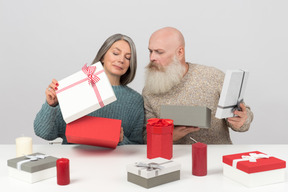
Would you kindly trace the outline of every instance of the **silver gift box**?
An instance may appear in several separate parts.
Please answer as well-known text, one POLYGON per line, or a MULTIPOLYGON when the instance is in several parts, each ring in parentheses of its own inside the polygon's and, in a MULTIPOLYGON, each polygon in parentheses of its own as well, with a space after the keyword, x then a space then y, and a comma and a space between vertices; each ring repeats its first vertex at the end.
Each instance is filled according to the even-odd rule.
POLYGON ((8 168, 8 175, 12 177, 29 183, 33 183, 56 176, 56 165, 57 157, 47 156, 41 153, 35 153, 29 155, 16 158, 8 160, 7 162, 8 168))
POLYGON ((180 170, 181 166, 180 164, 173 161, 162 158, 158 157, 160 158, 157 158, 151 159, 143 163, 143 165, 147 165, 147 167, 143 166, 139 166, 136 164, 138 163, 134 164, 127 165, 127 179, 128 181, 143 187, 146 188, 150 188, 167 183, 174 181, 180 180, 180 170), (150 165, 156 165, 156 167, 151 168, 150 165))
POLYGON ((211 111, 209 108, 202 106, 189 106, 169 105, 162 105, 160 111, 160 118, 167 119, 172 119, 174 124, 174 125, 183 126, 192 126, 202 128, 210 128, 211 124, 211 111))

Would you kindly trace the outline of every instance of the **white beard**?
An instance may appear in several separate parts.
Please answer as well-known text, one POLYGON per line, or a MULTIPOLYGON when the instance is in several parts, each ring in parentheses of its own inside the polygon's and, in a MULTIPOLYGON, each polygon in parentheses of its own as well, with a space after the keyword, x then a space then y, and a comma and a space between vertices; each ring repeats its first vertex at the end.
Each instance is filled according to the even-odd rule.
POLYGON ((172 62, 168 65, 166 67, 160 66, 154 63, 150 62, 149 64, 146 68, 146 73, 145 88, 150 92, 154 94, 159 94, 168 92, 169 90, 178 84, 179 84, 186 70, 185 66, 182 65, 179 60, 175 57, 174 57, 172 62))

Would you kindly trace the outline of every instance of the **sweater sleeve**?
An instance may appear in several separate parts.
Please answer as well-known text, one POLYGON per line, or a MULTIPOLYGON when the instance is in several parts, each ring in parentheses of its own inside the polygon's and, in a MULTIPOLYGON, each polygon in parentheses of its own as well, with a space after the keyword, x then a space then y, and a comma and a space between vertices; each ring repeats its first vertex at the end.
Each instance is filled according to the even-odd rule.
POLYGON ((141 96, 137 101, 133 107, 133 110, 130 110, 129 113, 130 119, 129 128, 131 131, 129 135, 125 135, 125 130, 124 132, 124 136, 123 141, 118 144, 118 145, 135 144, 143 144, 143 140, 142 136, 144 120, 144 113, 143 100, 141 96))
POLYGON ((60 109, 59 104, 55 107, 51 107, 47 102, 45 102, 39 112, 38 112, 34 121, 34 131, 36 135, 46 140, 53 140, 59 137, 63 138, 63 141, 66 141, 65 134, 66 123, 63 119, 60 109))

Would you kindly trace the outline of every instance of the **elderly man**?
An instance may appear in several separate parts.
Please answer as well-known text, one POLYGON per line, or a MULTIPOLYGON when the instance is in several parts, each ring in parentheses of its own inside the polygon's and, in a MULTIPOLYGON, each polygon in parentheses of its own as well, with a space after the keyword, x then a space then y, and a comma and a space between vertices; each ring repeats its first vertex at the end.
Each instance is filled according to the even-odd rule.
MULTIPOLYGON (((184 38, 180 31, 174 28, 167 27, 158 30, 151 35, 149 42, 150 62, 146 68, 146 77, 145 86, 142 93, 144 99, 144 103, 146 120, 152 118, 160 118, 160 105, 178 105, 201 106, 205 106, 211 109, 211 128, 207 129, 202 129, 195 127, 175 126, 173 133, 173 138, 174 144, 188 144, 194 142, 189 138, 191 137, 200 142, 208 144, 232 144, 229 133, 229 126, 233 131, 243 132, 248 130, 253 119, 253 114, 248 106, 243 103, 240 104, 241 110, 233 112, 237 116, 225 119, 219 119, 215 118, 215 114, 217 107, 224 79, 225 75, 223 72, 215 68, 191 63, 185 61, 185 43, 184 38)), ((144 139, 146 142, 146 130, 144 130, 144 139)))

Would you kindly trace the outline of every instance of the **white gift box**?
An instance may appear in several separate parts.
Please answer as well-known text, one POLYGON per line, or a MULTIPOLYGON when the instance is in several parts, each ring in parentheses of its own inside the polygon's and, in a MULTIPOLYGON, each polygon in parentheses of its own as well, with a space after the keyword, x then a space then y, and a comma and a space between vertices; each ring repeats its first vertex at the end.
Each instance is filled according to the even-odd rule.
POLYGON ((136 184, 146 188, 150 188, 153 187, 170 182, 175 181, 180 179, 180 172, 181 166, 180 164, 173 161, 159 157, 157 158, 156 158, 145 161, 127 165, 127 179, 128 181, 136 184))
POLYGON ((11 159, 7 161, 8 169, 8 174, 9 176, 29 183, 33 183, 50 178, 55 177, 56 175, 56 164, 57 158, 51 156, 47 156, 43 154, 39 153, 35 153, 27 156, 23 156, 18 158, 11 159))
POLYGON ((116 101, 116 97, 114 93, 111 85, 104 71, 102 64, 99 62, 87 67, 85 64, 81 71, 79 71, 59 81, 58 89, 56 92, 62 114, 64 120, 67 124, 96 110, 112 102, 116 101))
POLYGON ((242 100, 243 102, 245 90, 247 83, 249 72, 248 72, 241 70, 227 70, 225 76, 224 82, 222 88, 222 89, 216 112, 215 117, 221 119, 225 118, 232 117, 234 116, 233 111, 242 100))
POLYGON ((269 156, 258 151, 252 151, 254 152, 242 153, 236 154, 223 156, 223 175, 227 177, 248 187, 256 187, 271 184, 277 183, 285 181, 285 174, 286 162, 280 159, 273 157, 269 156))

